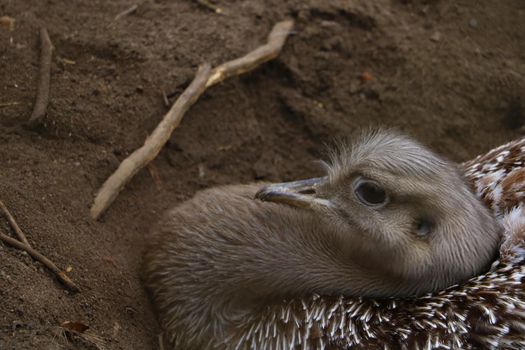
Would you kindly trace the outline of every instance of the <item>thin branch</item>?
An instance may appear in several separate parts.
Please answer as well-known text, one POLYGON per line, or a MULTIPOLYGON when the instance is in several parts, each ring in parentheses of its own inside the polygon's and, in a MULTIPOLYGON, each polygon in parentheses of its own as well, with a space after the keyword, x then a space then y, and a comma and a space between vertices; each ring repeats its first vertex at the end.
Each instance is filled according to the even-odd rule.
POLYGON ((208 81, 206 87, 210 87, 231 77, 245 73, 254 69, 260 65, 277 57, 280 53, 285 42, 293 27, 293 20, 288 20, 277 23, 273 28, 268 37, 268 43, 257 48, 246 55, 237 59, 221 64, 213 70, 212 75, 208 81))
POLYGON ((46 28, 41 28, 40 32, 41 44, 41 53, 38 89, 33 111, 28 123, 29 127, 35 127, 40 124, 46 113, 49 100, 49 93, 52 53, 54 48, 46 28))
POLYGON ((19 102, 8 102, 4 103, 0 103, 0 108, 5 107, 13 106, 18 105, 21 103, 19 102))
POLYGON ((0 199, 0 210, 2 211, 9 222, 12 228, 15 232, 18 238, 21 242, 25 244, 29 247, 31 247, 31 246, 26 237, 24 233, 18 225, 14 218, 8 209, 2 201, 0 199))
POLYGON ((267 44, 260 47, 240 58, 225 63, 211 70, 209 64, 201 65, 192 83, 176 101, 172 107, 141 148, 135 151, 121 163, 117 170, 106 180, 97 194, 90 211, 93 219, 98 219, 109 207, 126 184, 140 170, 156 157, 182 119, 185 113, 189 108, 207 88, 233 76, 241 74, 252 70, 261 64, 278 56, 285 42, 293 27, 293 21, 287 20, 276 24, 269 35, 267 44))
POLYGON ((197 3, 202 6, 218 14, 222 14, 223 12, 222 8, 219 7, 213 4, 207 0, 196 0, 197 3))
POLYGON ((164 90, 161 90, 161 92, 163 100, 165 107, 168 107, 169 109, 170 105, 169 100, 164 90))
POLYGON ((31 247, 21 242, 16 239, 6 235, 0 232, 0 240, 18 249, 22 250, 26 252, 36 260, 40 262, 55 274, 60 281, 70 290, 74 292, 79 292, 80 290, 78 286, 62 271, 50 260, 43 255, 39 252, 31 247))
POLYGON ((178 99, 152 133, 146 140, 143 146, 135 151, 122 162, 118 168, 105 182, 95 198, 94 203, 91 209, 91 215, 95 220, 101 215, 114 200, 118 194, 129 180, 140 170, 155 158, 169 138, 172 132, 178 125, 182 119, 183 115, 205 90, 207 82, 211 73, 211 68, 209 64, 205 64, 200 66, 193 81, 178 99))
POLYGON ((124 17, 131 14, 137 10, 138 8, 138 4, 135 4, 133 5, 127 9, 119 13, 114 17, 113 21, 116 21, 123 17, 124 17))

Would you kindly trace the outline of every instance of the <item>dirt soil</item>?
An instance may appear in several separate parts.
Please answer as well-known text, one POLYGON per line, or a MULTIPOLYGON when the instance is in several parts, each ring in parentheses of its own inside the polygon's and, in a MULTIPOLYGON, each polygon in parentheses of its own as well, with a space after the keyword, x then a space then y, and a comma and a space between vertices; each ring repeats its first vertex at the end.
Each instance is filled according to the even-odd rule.
MULTIPOLYGON (((15 19, 13 28, 4 18, 0 27, 0 197, 11 210, 33 246, 56 262, 83 289, 79 294, 68 293, 49 271, 22 252, 0 242, 0 349, 157 349, 158 326, 140 281, 141 254, 150 224, 166 209, 192 196, 196 191, 211 186, 260 180, 290 180, 320 173, 313 160, 323 156, 323 144, 363 128, 393 126, 412 135, 455 161, 465 160, 522 134, 525 120, 525 3, 521 0, 495 1, 396 0, 286 1, 275 0, 215 1, 224 11, 220 15, 192 0, 102 1, 0 0, 0 15, 15 19), (280 58, 253 72, 211 88, 192 108, 156 160, 133 179, 99 223, 90 219, 89 209, 97 189, 127 155, 140 145, 166 112, 162 91, 176 98, 192 78, 197 66, 206 60, 215 65, 237 57, 262 44, 274 23, 286 18, 296 19, 296 27, 280 58), (31 113, 36 91, 40 49, 38 29, 46 25, 56 49, 52 64, 51 97, 45 124, 35 132, 24 127, 31 113), (90 327, 82 336, 68 335, 58 327, 65 321, 78 321, 90 327), (115 20, 116 15, 137 3, 136 11, 115 20)), ((13 234, 5 218, 0 219, 0 232, 13 234)))

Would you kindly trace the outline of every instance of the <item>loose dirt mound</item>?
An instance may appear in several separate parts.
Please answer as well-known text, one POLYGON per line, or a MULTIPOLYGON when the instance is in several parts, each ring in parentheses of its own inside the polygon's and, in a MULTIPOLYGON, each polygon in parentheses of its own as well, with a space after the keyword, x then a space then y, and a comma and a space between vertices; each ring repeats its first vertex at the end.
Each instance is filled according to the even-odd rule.
MULTIPOLYGON (((522 0, 492 2, 422 1, 320 1, 280 1, 276 0, 216 1, 225 14, 217 14, 191 0, 150 0, 141 2, 136 11, 115 21, 113 17, 135 3, 128 1, 0 1, 0 15, 16 19, 14 30, 0 25, 0 195, 27 234, 32 244, 62 267, 72 266, 71 276, 83 290, 74 296, 63 290, 50 273, 24 253, 0 244, 0 349, 57 349, 68 348, 149 349, 156 348, 158 328, 139 279, 141 251, 147 230, 163 210, 191 196, 196 190, 219 184, 269 180, 287 180, 319 173, 312 160, 322 155, 322 145, 334 138, 368 126, 396 126, 454 160, 464 160, 518 136, 524 120, 525 32, 525 6, 522 0), (123 158, 139 146, 166 111, 160 91, 176 96, 190 81, 198 64, 208 60, 214 65, 239 56, 262 43, 274 23, 285 18, 295 18, 296 29, 279 58, 252 73, 212 88, 191 110, 153 165, 140 173, 121 194, 100 223, 91 221, 88 210, 95 192, 123 158), (37 80, 39 49, 38 28, 45 24, 55 45, 51 84, 51 100, 45 127, 35 133, 22 127, 31 114, 37 80), (85 338, 65 338, 56 327, 66 320, 81 321, 90 327, 85 338)), ((6 221, 1 220, 0 231, 9 231, 6 221)))

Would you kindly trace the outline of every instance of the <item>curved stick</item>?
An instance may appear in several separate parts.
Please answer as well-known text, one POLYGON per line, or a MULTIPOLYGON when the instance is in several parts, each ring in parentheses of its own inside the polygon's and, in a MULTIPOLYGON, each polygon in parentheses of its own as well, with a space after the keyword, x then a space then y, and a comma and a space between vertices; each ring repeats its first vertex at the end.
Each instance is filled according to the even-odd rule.
POLYGON ((31 246, 27 239, 25 235, 8 209, 2 201, 0 199, 0 208, 1 210, 4 214, 12 228, 15 232, 21 242, 25 244, 29 247, 31 247, 31 246))
POLYGON ((291 19, 277 23, 269 34, 267 44, 261 46, 242 57, 229 61, 218 66, 213 70, 212 75, 208 81, 206 87, 212 86, 233 76, 239 75, 250 71, 256 68, 260 65, 277 57, 280 53, 284 44, 292 29, 294 23, 291 19))
POLYGON ((33 111, 28 123, 29 127, 35 127, 40 124, 46 113, 47 107, 49 100, 49 93, 52 53, 54 48, 46 28, 41 28, 40 32, 41 42, 41 53, 38 88, 33 111))
POLYGON ((205 64, 200 66, 193 81, 178 99, 153 132, 146 140, 143 146, 136 150, 121 163, 118 168, 106 181, 98 193, 91 208, 91 215, 93 219, 97 219, 109 206, 115 199, 128 181, 140 170, 156 157, 171 135, 173 131, 179 124, 184 114, 190 107, 206 89, 206 83, 211 73, 211 68, 209 64, 205 64))
POLYGON ((239 75, 254 69, 261 64, 277 57, 281 51, 283 46, 293 27, 293 20, 278 22, 273 28, 268 37, 268 42, 264 45, 259 47, 242 57, 222 64, 210 71, 209 63, 200 67, 192 83, 177 100, 158 126, 146 140, 143 146, 135 151, 123 161, 115 172, 108 178, 99 191, 96 196, 90 211, 92 219, 98 219, 112 203, 125 185, 135 174, 156 157, 182 119, 185 113, 189 108, 207 88, 233 76, 239 75))
POLYGON ((61 270, 50 260, 43 255, 39 252, 31 247, 21 242, 16 239, 6 235, 0 232, 0 240, 18 249, 22 250, 26 252, 32 257, 36 260, 40 262, 54 273, 61 282, 70 290, 74 292, 79 292, 80 288, 61 270))

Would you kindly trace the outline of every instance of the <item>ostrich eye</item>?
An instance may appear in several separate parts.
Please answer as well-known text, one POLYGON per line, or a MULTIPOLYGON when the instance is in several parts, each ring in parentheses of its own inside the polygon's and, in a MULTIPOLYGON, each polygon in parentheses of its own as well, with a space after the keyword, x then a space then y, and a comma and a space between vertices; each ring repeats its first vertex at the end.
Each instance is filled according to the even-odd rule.
POLYGON ((420 218, 420 219, 416 221, 415 225, 416 231, 417 236, 423 237, 428 235, 432 230, 434 226, 434 222, 431 219, 427 218, 420 218))
POLYGON ((359 178, 355 183, 354 188, 354 192, 358 199, 364 204, 370 206, 377 206, 382 205, 386 203, 388 198, 385 190, 381 188, 378 184, 372 181, 359 178))

